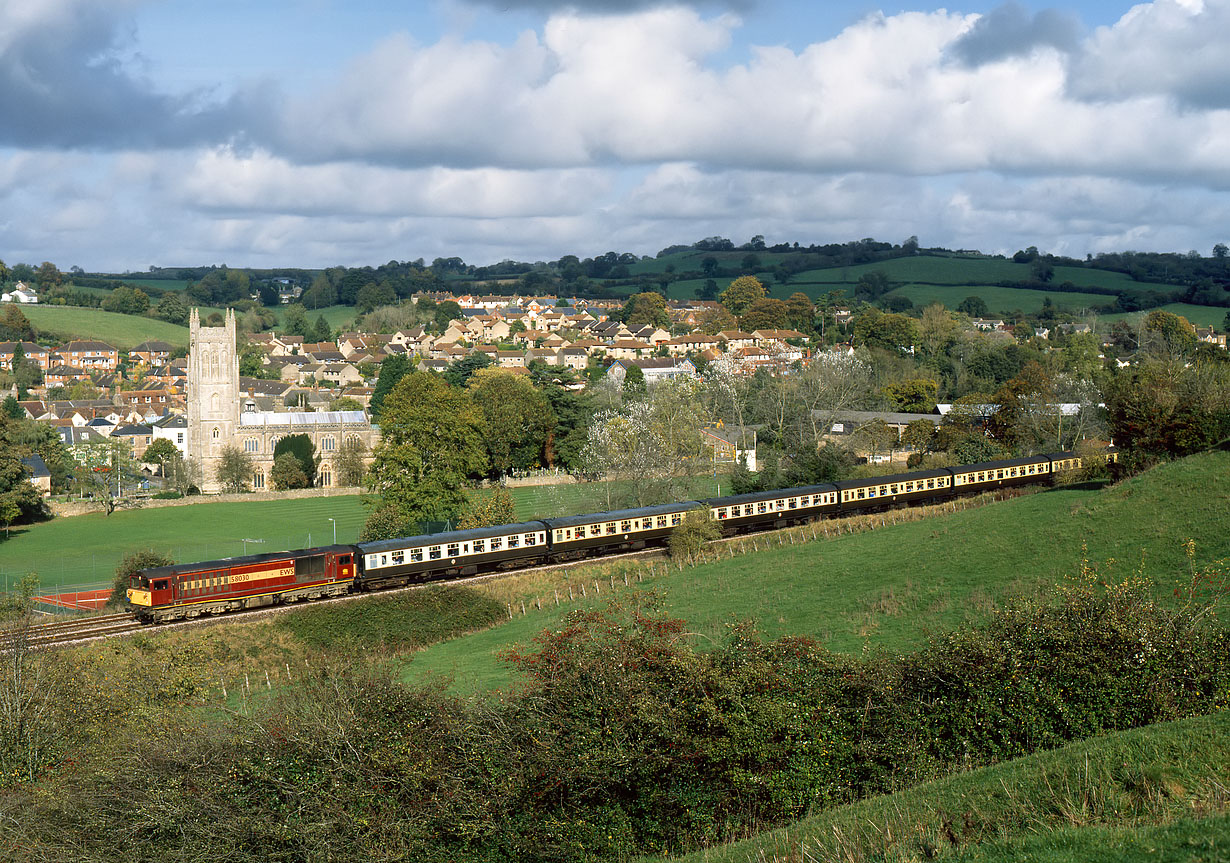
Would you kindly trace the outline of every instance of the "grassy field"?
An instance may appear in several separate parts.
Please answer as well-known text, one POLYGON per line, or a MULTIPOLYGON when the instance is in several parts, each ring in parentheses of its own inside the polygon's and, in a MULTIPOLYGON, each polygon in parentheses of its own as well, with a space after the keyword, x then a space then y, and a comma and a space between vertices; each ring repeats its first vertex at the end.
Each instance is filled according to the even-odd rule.
POLYGON ((1057 311, 1077 312, 1086 307, 1104 305, 1114 299, 1103 295, 1009 288, 988 285, 978 286, 950 286, 907 284, 891 292, 890 295, 901 295, 909 298, 918 309, 937 301, 949 309, 955 309, 966 297, 979 296, 986 302, 991 313, 996 315, 1009 313, 1018 309, 1028 314, 1040 311, 1046 298, 1050 299, 1057 311))
POLYGON ((1117 733, 917 786, 904 791, 831 809, 746 841, 683 856, 688 863, 746 863, 753 861, 914 861, 924 859, 959 861, 1034 861, 1084 863, 1154 861, 1222 861, 1230 859, 1230 827, 1225 790, 1230 752, 1230 713, 1222 713, 1117 733))
POLYGON ((66 338, 84 338, 101 340, 121 349, 127 349, 150 339, 161 340, 177 346, 188 346, 189 328, 149 318, 113 313, 95 309, 61 306, 38 305, 22 307, 22 311, 39 332, 49 331, 66 338))
MULTIPOLYGON (((1211 326, 1223 330, 1227 314, 1230 314, 1230 308, 1173 303, 1161 306, 1163 310, 1185 317, 1193 324, 1199 326, 1211 326)), ((1138 323, 1148 312, 1135 312, 1105 315, 1100 317, 1100 321, 1111 322, 1122 320, 1127 320, 1133 323, 1138 323)))
MULTIPOLYGON (((702 638, 720 638, 729 621, 752 618, 768 637, 808 633, 836 651, 857 653, 868 647, 904 651, 920 644, 930 633, 983 617, 996 604, 1013 595, 1031 596, 1079 571, 1083 557, 1104 567, 1109 578, 1125 578, 1142 566, 1165 597, 1186 583, 1190 567, 1181 543, 1194 539, 1197 564, 1230 557, 1230 494, 1223 480, 1230 472, 1230 453, 1217 452, 1190 458, 1103 490, 1071 487, 1052 489, 975 509, 860 533, 770 549, 661 574, 646 582, 665 591, 668 610, 689 620, 690 629, 702 638)), ((537 596, 546 599, 545 610, 517 616, 497 628, 433 647, 416 656, 406 672, 411 678, 429 674, 453 676, 458 691, 474 692, 504 685, 510 679, 495 654, 513 643, 527 642, 542 628, 558 625, 567 607, 555 608, 553 591, 561 588, 566 597, 568 582, 541 579, 527 583, 522 593, 531 609, 537 596)), ((578 598, 584 576, 569 575, 578 598)), ((601 575, 600 588, 608 590, 608 576, 601 575)), ((626 566, 635 582, 637 565, 626 566)))

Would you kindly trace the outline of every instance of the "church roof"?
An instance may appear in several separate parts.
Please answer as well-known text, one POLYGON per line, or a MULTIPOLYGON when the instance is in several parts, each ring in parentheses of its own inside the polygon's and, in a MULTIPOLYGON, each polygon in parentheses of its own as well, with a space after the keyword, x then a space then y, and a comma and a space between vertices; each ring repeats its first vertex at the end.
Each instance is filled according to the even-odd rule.
POLYGON ((249 412, 240 414, 239 423, 243 427, 262 426, 299 426, 349 424, 359 424, 366 425, 368 421, 364 410, 354 411, 285 412, 249 412))

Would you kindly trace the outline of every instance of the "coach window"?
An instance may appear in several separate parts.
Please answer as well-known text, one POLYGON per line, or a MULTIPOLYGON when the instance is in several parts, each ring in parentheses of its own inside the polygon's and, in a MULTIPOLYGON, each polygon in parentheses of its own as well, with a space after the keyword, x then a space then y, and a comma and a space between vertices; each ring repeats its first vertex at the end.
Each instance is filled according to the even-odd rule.
POLYGON ((611 522, 606 524, 606 532, 609 536, 609 534, 615 534, 617 526, 615 522, 611 522))
POLYGON ((586 526, 580 525, 575 528, 575 539, 584 539, 586 536, 586 526))
POLYGON ((380 557, 380 566, 384 566, 388 564, 388 559, 387 555, 383 554, 380 557))
POLYGON ((537 542, 536 536, 531 533, 524 535, 524 545, 528 547, 531 546, 535 546, 537 542))
POLYGON ((662 528, 667 527, 667 520, 666 516, 657 516, 657 527, 662 528))
POLYGON ((798 498, 791 498, 787 500, 787 505, 789 509, 794 509, 798 508, 798 498))
POLYGON ((631 532, 631 520, 622 520, 620 523, 620 532, 631 532))
POLYGON ((512 548, 520 547, 521 541, 521 537, 515 534, 507 536, 507 547, 512 548))
POLYGON ((895 495, 899 493, 899 488, 897 484, 890 485, 890 494, 895 495))
POLYGON ((503 546, 503 541, 501 537, 492 537, 490 543, 490 548, 492 552, 500 550, 503 546))
POLYGON ((473 541, 472 547, 474 553, 484 553, 486 550, 486 539, 477 539, 473 541))
POLYGON ((670 517, 671 525, 678 525, 682 523, 683 517, 681 513, 672 513, 670 517))
POLYGON ((451 558, 458 556, 460 550, 459 545, 454 543, 447 546, 447 556, 451 558))
POLYGON ((396 551, 392 553, 392 560, 394 564, 400 564, 404 563, 404 551, 396 551))
POLYGON ((442 556, 442 550, 441 546, 434 546, 429 548, 429 554, 428 556, 430 560, 439 560, 442 556))
POLYGON ((723 519, 727 518, 727 509, 723 508, 720 508, 716 510, 718 520, 719 519, 723 519))

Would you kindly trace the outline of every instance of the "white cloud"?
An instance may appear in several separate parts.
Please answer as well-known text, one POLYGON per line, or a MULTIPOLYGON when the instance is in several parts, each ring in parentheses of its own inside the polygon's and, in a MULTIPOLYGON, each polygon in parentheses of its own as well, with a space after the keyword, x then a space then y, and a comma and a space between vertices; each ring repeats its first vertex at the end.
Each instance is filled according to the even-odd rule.
POLYGON ((1113 26, 1099 28, 1089 39, 1072 72, 1071 91, 1081 98, 1102 101, 1130 100, 1145 95, 1167 95, 1192 108, 1230 109, 1230 2, 1226 0, 1159 0, 1134 7, 1113 26))

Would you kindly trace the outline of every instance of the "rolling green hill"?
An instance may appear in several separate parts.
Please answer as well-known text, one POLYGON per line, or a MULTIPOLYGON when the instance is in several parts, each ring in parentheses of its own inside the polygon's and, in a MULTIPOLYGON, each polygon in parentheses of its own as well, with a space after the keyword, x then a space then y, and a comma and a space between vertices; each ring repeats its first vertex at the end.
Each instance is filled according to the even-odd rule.
MULTIPOLYGON (((703 638, 720 638, 728 621, 753 618, 768 638, 786 634, 811 634, 833 650, 856 653, 869 646, 904 651, 921 643, 928 634, 982 616, 1006 597, 1035 594, 1078 572, 1083 558, 1101 566, 1110 578, 1123 579, 1142 567, 1164 596, 1185 585, 1190 573, 1183 542, 1194 540, 1197 564, 1230 557, 1230 493, 1223 480, 1230 472, 1230 453, 1214 452, 1162 466, 1116 486, 1098 490, 1076 487, 1056 488, 975 509, 861 533, 758 551, 652 578, 653 585, 666 591, 667 607, 703 638)), ((433 647, 415 657, 407 672, 412 678, 430 674, 454 676, 459 691, 476 691, 506 684, 509 676, 495 656, 510 644, 529 641, 543 627, 555 626, 563 615, 553 604, 553 584, 533 583, 525 592, 531 606, 535 596, 547 598, 547 606, 487 631, 433 647)))
POLYGON ((128 349, 147 340, 161 340, 180 347, 188 346, 189 328, 150 318, 114 313, 96 309, 62 306, 39 305, 22 307, 22 311, 40 333, 49 332, 68 339, 75 338, 99 339, 121 349, 128 349))

